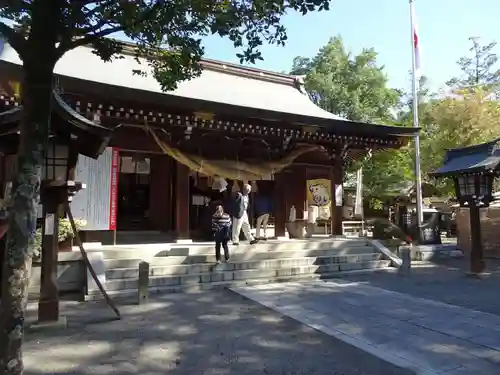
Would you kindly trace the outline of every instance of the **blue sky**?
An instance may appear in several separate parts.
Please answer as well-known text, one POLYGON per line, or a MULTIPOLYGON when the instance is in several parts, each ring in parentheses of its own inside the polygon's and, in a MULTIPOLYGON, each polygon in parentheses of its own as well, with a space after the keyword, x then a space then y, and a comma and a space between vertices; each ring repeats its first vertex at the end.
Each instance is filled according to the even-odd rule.
MULTIPOLYGON (((410 89, 410 79, 408 73, 411 68, 411 39, 408 0, 332 0, 331 10, 327 12, 314 12, 305 16, 295 13, 288 14, 282 21, 288 30, 289 39, 285 47, 263 46, 264 61, 257 62, 256 67, 273 71, 289 71, 293 58, 297 56, 313 57, 331 36, 341 34, 347 49, 355 53, 366 47, 373 47, 379 54, 379 63, 385 65, 390 84, 394 88, 410 89)), ((496 51, 500 56, 500 0, 415 0, 415 6, 421 49, 422 71, 429 78, 431 87, 435 90, 441 89, 447 79, 460 73, 455 63, 461 56, 469 54, 470 43, 467 39, 472 36, 479 36, 484 44, 498 39, 499 45, 496 51)), ((209 37, 204 40, 206 57, 230 62, 239 63, 235 50, 230 42, 217 37, 209 37)))
MULTIPOLYGON (((339 34, 343 37, 346 47, 353 52, 358 52, 364 47, 374 47, 379 54, 379 62, 385 65, 392 87, 409 88, 410 83, 408 73, 411 68, 411 41, 408 0, 333 0, 330 12, 313 13, 303 16, 296 14, 285 16, 284 23, 288 30, 289 40, 285 47, 266 46, 262 49, 265 60, 258 63, 256 67, 276 71, 288 71, 294 57, 298 55, 312 57, 328 41, 329 37, 339 34)), ((450 76, 459 73, 456 63, 459 57, 467 54, 470 44, 468 40, 469 36, 480 36, 484 43, 494 40, 499 40, 499 47, 496 52, 500 53, 500 0, 415 0, 415 8, 421 46, 422 72, 429 77, 431 86, 435 90, 439 89, 450 76)), ((238 63, 232 44, 215 36, 205 41, 206 57, 238 63)))

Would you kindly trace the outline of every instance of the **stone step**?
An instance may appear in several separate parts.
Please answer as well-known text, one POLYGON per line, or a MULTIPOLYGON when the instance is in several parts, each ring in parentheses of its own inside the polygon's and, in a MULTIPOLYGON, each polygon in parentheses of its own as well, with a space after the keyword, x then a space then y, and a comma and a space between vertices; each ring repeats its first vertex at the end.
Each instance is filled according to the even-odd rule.
MULTIPOLYGON (((231 262, 219 265, 219 270, 229 271, 233 271, 251 269, 277 269, 291 267, 298 267, 316 265, 325 265, 337 263, 345 263, 362 262, 380 260, 383 255, 380 253, 369 253, 364 254, 341 256, 307 257, 299 258, 270 259, 261 261, 254 261, 234 262, 232 259, 231 262)), ((210 272, 213 267, 215 260, 214 256, 210 263, 196 264, 186 264, 166 266, 159 266, 155 265, 150 268, 150 276, 161 276, 178 275, 197 274, 210 272)), ((114 268, 106 270, 106 276, 107 280, 116 279, 138 278, 138 267, 133 268, 114 268)))
MULTIPOLYGON (((100 249, 96 249, 92 251, 102 251, 104 258, 109 259, 137 258, 159 256, 179 256, 206 255, 214 252, 214 243, 188 244, 177 244, 161 243, 159 244, 147 244, 139 246, 104 246, 100 249)), ((372 246, 370 242, 365 239, 329 239, 325 240, 291 240, 283 241, 271 240, 252 245, 242 243, 238 246, 229 245, 233 251, 248 252, 267 252, 272 251, 277 252, 297 250, 314 250, 345 249, 352 247, 357 247, 372 246)))
MULTIPOLYGON (((235 280, 266 279, 273 280, 274 278, 287 277, 310 274, 326 274, 337 273, 345 271, 380 268, 385 268, 389 266, 390 261, 380 260, 373 261, 346 263, 335 263, 324 265, 317 265, 294 267, 289 267, 277 269, 251 269, 227 271, 222 269, 204 273, 168 276, 156 276, 150 277, 149 284, 150 287, 173 286, 185 285, 186 286, 203 283, 220 282, 224 281, 229 282, 235 280)), ((106 290, 118 290, 137 289, 137 279, 125 278, 127 279, 112 279, 106 281, 106 290)))
MULTIPOLYGON (((357 247, 352 247, 341 249, 305 250, 279 251, 256 251, 253 249, 245 252, 240 249, 230 249, 230 254, 231 258, 234 262, 255 261, 259 261, 271 259, 298 258, 305 257, 340 256, 356 255, 370 253, 380 253, 377 249, 371 246, 361 246, 357 247)), ((215 252, 212 247, 210 253, 202 255, 176 256, 160 256, 149 258, 145 256, 144 259, 154 265, 169 265, 192 264, 215 262, 215 252)), ((107 269, 137 267, 141 260, 141 256, 118 259, 104 259, 107 269)))
MULTIPOLYGON (((383 261, 379 268, 373 267, 347 271, 341 271, 319 274, 301 274, 294 276, 284 276, 268 278, 261 278, 242 280, 237 280, 203 283, 183 285, 183 284, 172 286, 152 286, 148 289, 151 294, 158 293, 175 293, 180 292, 191 293, 195 293, 213 289, 225 289, 231 286, 232 287, 248 285, 259 285, 264 284, 298 281, 326 280, 356 274, 363 274, 375 272, 386 271, 389 269, 389 261, 383 261)), ((129 289, 113 290, 107 290, 108 295, 114 298, 120 298, 133 297, 137 296, 137 285, 129 289)), ((85 300, 101 300, 103 298, 99 291, 93 291, 85 296, 85 300)))
MULTIPOLYGON (((317 241, 316 243, 302 244, 297 243, 289 244, 282 242, 274 244, 258 245, 242 245, 236 246, 228 245, 233 252, 245 254, 248 253, 278 253, 296 251, 329 251, 334 250, 340 252, 349 252, 368 247, 372 247, 371 244, 361 241, 345 244, 337 244, 317 241)), ((164 255, 173 256, 186 256, 209 255, 214 253, 214 245, 209 246, 184 248, 172 248, 164 255)))

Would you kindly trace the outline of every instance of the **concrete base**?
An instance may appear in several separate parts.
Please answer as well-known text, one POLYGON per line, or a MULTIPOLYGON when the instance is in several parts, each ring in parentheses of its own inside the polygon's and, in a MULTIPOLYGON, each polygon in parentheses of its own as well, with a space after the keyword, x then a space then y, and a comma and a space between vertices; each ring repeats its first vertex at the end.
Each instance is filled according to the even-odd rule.
POLYGON ((383 254, 388 258, 386 259, 390 259, 393 266, 396 267, 400 267, 402 264, 402 259, 400 258, 396 255, 392 253, 392 251, 382 244, 380 241, 376 240, 369 240, 373 246, 374 246, 383 254))
POLYGON ((175 243, 180 244, 192 244, 193 242, 193 240, 191 239, 178 239, 180 240, 176 240, 175 243))
POLYGON ((32 323, 29 327, 30 330, 38 330, 36 331, 43 330, 59 329, 63 329, 67 328, 67 321, 66 317, 61 316, 58 321, 39 322, 39 321, 32 323))
MULTIPOLYGON (((85 250, 100 249, 101 249, 103 245, 102 242, 83 242, 82 245, 85 250)), ((73 246, 71 250, 79 252, 80 250, 79 246, 73 246)))
POLYGON ((190 248, 188 247, 174 247, 176 248, 172 248, 166 252, 166 255, 171 256, 189 256, 190 254, 190 248))
POLYGON ((288 241, 289 239, 289 237, 285 236, 280 236, 275 238, 277 239, 275 240, 280 241, 288 241))
MULTIPOLYGON (((93 269, 96 274, 98 279, 104 288, 106 288, 106 264, 105 264, 103 252, 94 251, 87 254, 88 258, 93 269)), ((86 269, 86 287, 88 292, 99 291, 98 285, 93 278, 91 273, 90 273, 89 269, 86 269)))
MULTIPOLYGON (((412 260, 423 261, 431 261, 439 259, 444 259, 463 258, 463 252, 458 249, 456 245, 450 244, 442 244, 440 245, 416 245, 411 248, 411 254, 412 260)), ((404 249, 410 248, 409 244, 398 247, 400 252, 404 249)))

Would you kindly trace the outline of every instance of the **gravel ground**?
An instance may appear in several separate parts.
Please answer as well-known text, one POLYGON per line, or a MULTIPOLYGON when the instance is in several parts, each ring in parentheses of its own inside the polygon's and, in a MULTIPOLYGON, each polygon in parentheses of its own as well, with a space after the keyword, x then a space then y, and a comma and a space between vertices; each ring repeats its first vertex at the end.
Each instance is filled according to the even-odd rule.
POLYGON ((498 290, 500 283, 500 260, 486 260, 488 276, 482 279, 476 279, 464 276, 469 267, 467 259, 450 259, 439 261, 436 267, 416 267, 411 270, 411 276, 403 277, 395 273, 385 272, 344 276, 346 280, 365 282, 370 285, 416 296, 443 302, 500 316, 500 300, 498 290))
MULTIPOLYGON (((207 375, 248 375, 252 374, 281 375, 412 375, 409 371, 398 368, 370 355, 250 301, 230 291, 212 291, 203 293, 183 294, 173 294, 156 297, 147 304, 138 306, 118 300, 123 317, 120 321, 113 320, 113 313, 101 302, 75 303, 63 303, 62 311, 68 320, 68 329, 28 330, 24 345, 25 375, 46 374, 76 374, 207 375)), ((36 312, 31 310, 29 319, 33 319, 36 312)))

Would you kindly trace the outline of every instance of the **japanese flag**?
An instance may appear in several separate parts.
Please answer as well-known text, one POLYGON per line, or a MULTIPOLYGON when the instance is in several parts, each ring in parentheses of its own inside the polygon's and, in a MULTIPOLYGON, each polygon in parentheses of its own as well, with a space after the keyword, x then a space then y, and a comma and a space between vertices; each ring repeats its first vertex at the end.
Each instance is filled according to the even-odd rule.
POLYGON ((421 74, 421 61, 420 44, 418 31, 413 1, 410 2, 411 12, 412 31, 413 37, 413 44, 415 60, 415 76, 420 78, 421 74))

